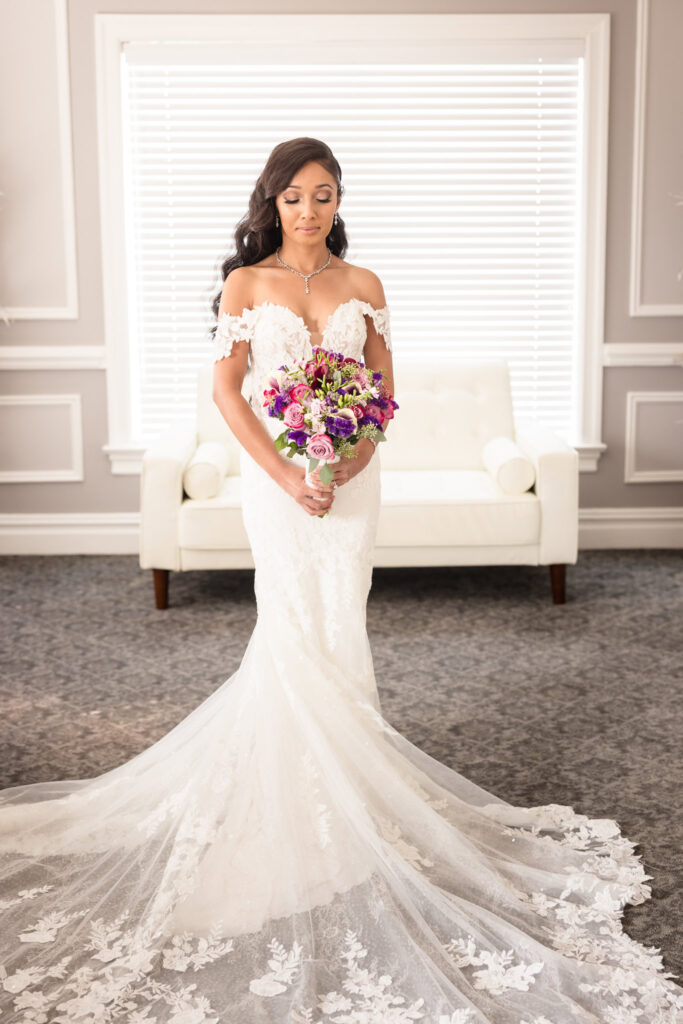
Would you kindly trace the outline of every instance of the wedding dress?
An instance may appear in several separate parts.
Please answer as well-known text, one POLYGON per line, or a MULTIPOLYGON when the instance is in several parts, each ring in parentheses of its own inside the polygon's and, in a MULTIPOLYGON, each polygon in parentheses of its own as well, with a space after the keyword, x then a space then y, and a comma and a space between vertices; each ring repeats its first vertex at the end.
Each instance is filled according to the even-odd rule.
MULTIPOLYGON (((254 560, 258 619, 238 669, 180 724, 132 760, 95 778, 14 786, 0 793, 0 985, 2 1024, 108 1024, 408 1024, 672 1024, 683 1019, 683 997, 657 952, 630 939, 621 928, 623 906, 642 902, 651 894, 640 858, 613 820, 588 818, 563 805, 514 808, 409 743, 381 714, 366 627, 366 608, 380 499, 381 445, 366 467, 338 490, 326 517, 310 516, 241 449, 242 510, 254 560)), ((214 356, 220 360, 238 339, 249 339, 252 406, 274 438, 284 427, 261 407, 263 380, 273 368, 311 353, 311 337, 303 320, 287 307, 266 302, 219 321, 214 356)), ((362 359, 368 316, 391 349, 389 310, 352 298, 329 316, 322 346, 362 359)))

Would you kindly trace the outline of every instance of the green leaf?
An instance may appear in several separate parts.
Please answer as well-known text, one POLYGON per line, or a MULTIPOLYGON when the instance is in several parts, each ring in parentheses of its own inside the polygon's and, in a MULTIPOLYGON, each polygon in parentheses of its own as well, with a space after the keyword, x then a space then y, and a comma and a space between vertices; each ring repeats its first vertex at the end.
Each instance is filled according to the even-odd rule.
POLYGON ((334 471, 332 465, 326 462, 320 471, 320 479, 322 483, 327 484, 331 483, 334 477, 334 471))

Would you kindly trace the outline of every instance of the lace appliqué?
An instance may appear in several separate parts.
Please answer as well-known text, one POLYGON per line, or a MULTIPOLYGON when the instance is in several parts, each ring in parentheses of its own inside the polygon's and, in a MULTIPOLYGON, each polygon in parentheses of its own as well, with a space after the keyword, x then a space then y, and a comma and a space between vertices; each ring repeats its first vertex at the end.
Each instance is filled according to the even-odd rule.
MULTIPOLYGON (((553 947, 568 958, 599 965, 599 980, 592 984, 580 983, 581 990, 601 995, 606 1004, 605 1021, 610 1024, 665 1024, 678 1019, 674 1011, 683 1011, 683 995, 669 980, 676 976, 665 970, 659 949, 644 946, 623 932, 621 920, 624 904, 640 904, 650 897, 652 889, 645 883, 649 878, 634 850, 636 844, 622 836, 617 822, 611 819, 592 819, 569 806, 552 804, 522 810, 489 804, 481 810, 502 822, 521 813, 525 820, 523 825, 504 827, 503 833, 515 839, 529 837, 538 842, 569 847, 587 854, 580 866, 567 867, 567 883, 560 896, 554 897, 542 892, 525 893, 517 891, 518 898, 527 903, 548 923, 545 930, 553 947)), ((521 1024, 551 1024, 541 1017, 521 1024)))
POLYGON ((399 854, 402 858, 418 870, 422 871, 423 866, 428 867, 434 866, 432 861, 422 855, 416 847, 406 841, 397 825, 385 816, 378 814, 378 820, 382 836, 399 854))
POLYGON ((262 976, 250 981, 249 988, 252 993, 263 996, 274 996, 286 991, 287 986, 291 984, 300 968, 303 948, 299 943, 294 942, 291 950, 287 950, 277 939, 273 938, 268 947, 271 954, 268 964, 270 971, 262 976))
POLYGON ((477 951, 473 937, 469 935, 466 942, 462 939, 453 939, 444 947, 458 967, 475 966, 479 968, 473 972, 474 988, 487 990, 493 996, 503 994, 508 988, 526 992, 535 981, 535 976, 545 967, 541 961, 529 964, 521 963, 514 963, 514 950, 509 950, 501 952, 477 951))
MULTIPOLYGON (((369 952, 360 942, 356 932, 347 930, 345 940, 345 947, 339 958, 346 966, 346 975, 342 984, 343 992, 333 990, 318 998, 318 1011, 327 1019, 353 1024, 368 1024, 371 1020, 388 1024, 407 1024, 424 1018, 424 999, 420 998, 408 1006, 405 997, 399 993, 392 992, 393 978, 388 974, 381 975, 360 965, 369 952)), ((274 938, 271 944, 274 955, 269 965, 272 971, 250 982, 250 990, 256 994, 270 996, 279 994, 292 982, 301 963, 301 947, 295 943, 291 951, 287 952, 274 938)), ((306 1024, 323 1024, 311 1008, 300 1007, 290 1019, 306 1024)), ((467 1017, 455 1018, 456 1024, 466 1024, 467 1017)), ((442 1018, 450 1022, 451 1018, 442 1018)))
POLYGON ((363 358, 364 347, 367 339, 367 330, 364 315, 370 316, 376 330, 382 337, 388 350, 391 350, 390 314, 388 306, 377 309, 368 302, 356 298, 340 305, 330 316, 323 333, 322 345, 359 360, 363 358))
POLYGON ((223 313, 217 324, 214 336, 213 358, 214 362, 231 355, 234 344, 239 341, 244 340, 251 341, 255 316, 255 310, 245 308, 241 315, 223 313))
POLYGON ((160 957, 164 968, 174 971, 197 970, 232 951, 233 941, 220 941, 214 932, 196 941, 189 936, 174 936, 170 946, 160 948, 149 929, 137 928, 126 930, 122 927, 128 915, 127 911, 108 923, 101 919, 91 921, 89 936, 82 947, 91 954, 89 960, 68 973, 69 955, 49 968, 27 967, 2 976, 2 990, 15 995, 14 1009, 25 1012, 23 1018, 27 1023, 44 1024, 48 1021, 47 1011, 56 1006, 59 1013, 49 1017, 50 1024, 66 1024, 78 1020, 97 1021, 106 1024, 119 1019, 122 1006, 129 1013, 127 1020, 139 1024, 157 1019, 148 1012, 165 1006, 172 1009, 174 1024, 218 1024, 208 999, 196 993, 196 984, 172 984, 160 981, 158 975, 160 957))
POLYGON ((318 785, 319 773, 314 764, 313 757, 310 750, 306 751, 301 757, 300 764, 301 777, 309 797, 308 805, 310 808, 313 819, 313 828, 319 845, 322 850, 333 842, 330 833, 332 813, 326 804, 322 803, 320 799, 320 789, 318 785))
POLYGON ((363 313, 371 316, 375 329, 382 337, 388 350, 392 352, 392 347, 390 323, 390 311, 387 305, 381 308, 377 309, 367 302, 360 302, 363 313))

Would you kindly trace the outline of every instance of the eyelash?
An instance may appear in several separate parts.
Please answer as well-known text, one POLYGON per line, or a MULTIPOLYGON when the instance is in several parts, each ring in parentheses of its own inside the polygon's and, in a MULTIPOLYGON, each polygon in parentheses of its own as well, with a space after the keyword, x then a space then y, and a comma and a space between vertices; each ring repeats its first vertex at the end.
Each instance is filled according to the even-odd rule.
MULTIPOLYGON (((298 199, 294 200, 286 200, 285 198, 284 202, 289 205, 291 204, 295 204, 299 201, 298 199)), ((331 199, 318 199, 318 202, 324 203, 326 204, 331 202, 331 199)))

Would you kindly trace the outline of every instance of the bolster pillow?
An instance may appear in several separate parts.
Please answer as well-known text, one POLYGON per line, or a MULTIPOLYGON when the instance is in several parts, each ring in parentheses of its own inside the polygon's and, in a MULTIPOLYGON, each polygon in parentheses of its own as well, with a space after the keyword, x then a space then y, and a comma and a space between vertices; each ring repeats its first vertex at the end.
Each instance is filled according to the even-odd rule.
POLYGON ((482 460, 486 469, 504 492, 508 494, 521 494, 530 489, 535 482, 535 470, 533 462, 527 458, 516 443, 508 437, 501 436, 489 440, 482 449, 482 460))
POLYGON ((183 477, 183 489, 191 499, 203 500, 214 497, 218 494, 227 473, 229 462, 229 454, 222 443, 214 441, 208 441, 199 444, 194 454, 186 466, 183 477))

